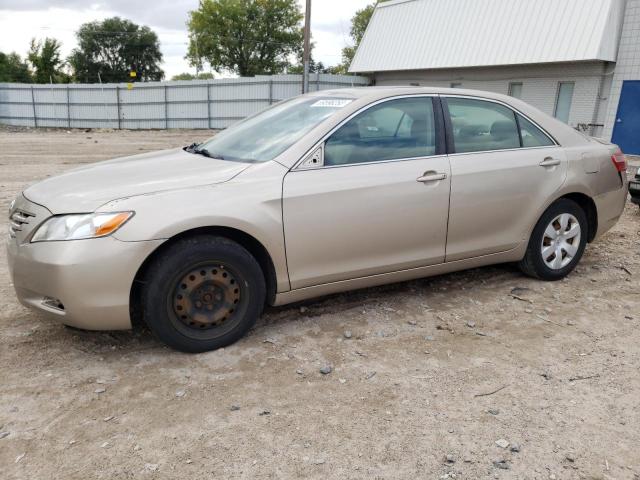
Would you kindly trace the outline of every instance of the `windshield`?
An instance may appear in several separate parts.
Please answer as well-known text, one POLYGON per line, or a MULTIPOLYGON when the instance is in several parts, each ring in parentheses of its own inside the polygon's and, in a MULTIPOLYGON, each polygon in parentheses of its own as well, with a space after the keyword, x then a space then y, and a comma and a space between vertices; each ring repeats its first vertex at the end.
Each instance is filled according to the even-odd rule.
POLYGON ((210 157, 246 162, 265 162, 273 159, 296 142, 314 127, 351 102, 353 99, 330 97, 314 97, 302 96, 278 104, 221 132, 211 139, 197 146, 197 150, 205 150, 210 157))

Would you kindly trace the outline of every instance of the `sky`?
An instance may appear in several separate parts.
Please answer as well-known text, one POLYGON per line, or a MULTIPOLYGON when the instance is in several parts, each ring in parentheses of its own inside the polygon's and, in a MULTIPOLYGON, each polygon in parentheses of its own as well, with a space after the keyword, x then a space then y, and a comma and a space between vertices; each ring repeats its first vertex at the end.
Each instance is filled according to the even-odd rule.
MULTIPOLYGON (((158 34, 164 59, 163 68, 168 79, 179 73, 195 71, 184 58, 186 53, 188 38, 186 23, 189 11, 197 8, 199 0, 0 0, 0 51, 7 53, 14 51, 25 57, 31 38, 54 37, 61 41, 64 57, 76 46, 75 32, 82 23, 117 15, 150 27, 158 34)), ((342 48, 349 43, 350 19, 356 11, 374 0, 314 0, 312 6, 312 38, 315 43, 314 58, 328 66, 340 63, 342 48)), ((298 0, 303 10, 304 1, 298 0)))

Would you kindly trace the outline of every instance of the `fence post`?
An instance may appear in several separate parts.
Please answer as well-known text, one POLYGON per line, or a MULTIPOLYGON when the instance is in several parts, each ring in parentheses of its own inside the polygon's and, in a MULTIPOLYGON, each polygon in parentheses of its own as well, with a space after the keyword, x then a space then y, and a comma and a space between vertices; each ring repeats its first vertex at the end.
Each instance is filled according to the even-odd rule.
POLYGON ((319 91, 320 89, 320 73, 316 73, 316 91, 319 91))
POLYGON ((118 129, 121 129, 121 118, 120 97, 120 93, 119 85, 116 85, 115 89, 116 89, 117 110, 117 117, 118 129))
POLYGON ((165 83, 164 88, 164 125, 165 129, 168 129, 168 107, 167 90, 167 86, 165 83))
POLYGON ((35 87, 31 86, 31 90, 32 104, 33 115, 34 127, 38 127, 36 111, 35 99, 34 94, 34 88, 35 87))
POLYGON ((66 84, 66 93, 67 113, 67 127, 70 128, 71 126, 70 104, 70 84, 66 84))
POLYGON ((269 105, 271 106, 273 103, 273 80, 271 77, 269 80, 269 105))
POLYGON ((210 86, 211 86, 208 80, 207 79, 206 84, 207 100, 207 123, 208 129, 211 129, 211 111, 210 90, 210 86))

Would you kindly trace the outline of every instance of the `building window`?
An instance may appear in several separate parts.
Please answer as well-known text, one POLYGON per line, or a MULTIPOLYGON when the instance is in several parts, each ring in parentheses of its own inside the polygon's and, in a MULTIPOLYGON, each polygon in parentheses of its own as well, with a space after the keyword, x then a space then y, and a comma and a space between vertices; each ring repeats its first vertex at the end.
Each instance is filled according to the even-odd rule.
POLYGON ((509 84, 509 90, 508 92, 509 96, 520 99, 522 98, 522 95, 523 83, 519 82, 513 82, 509 84))
POLYGON ((462 88, 462 83, 451 83, 450 86, 450 88, 462 88))
POLYGON ((565 123, 569 122, 570 114, 575 83, 573 82, 561 82, 559 85, 554 116, 565 123))

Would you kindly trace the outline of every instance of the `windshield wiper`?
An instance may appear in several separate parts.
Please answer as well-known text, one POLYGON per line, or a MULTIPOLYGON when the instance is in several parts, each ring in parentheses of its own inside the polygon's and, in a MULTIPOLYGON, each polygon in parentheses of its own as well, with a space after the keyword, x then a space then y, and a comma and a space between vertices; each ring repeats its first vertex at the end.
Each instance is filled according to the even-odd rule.
POLYGON ((183 148, 186 151, 190 153, 199 154, 209 158, 222 160, 226 160, 222 155, 216 154, 210 152, 205 148, 198 148, 201 144, 196 143, 193 143, 183 148))
POLYGON ((194 148, 192 153, 200 154, 209 158, 222 160, 226 159, 221 155, 209 152, 206 148, 194 148))

